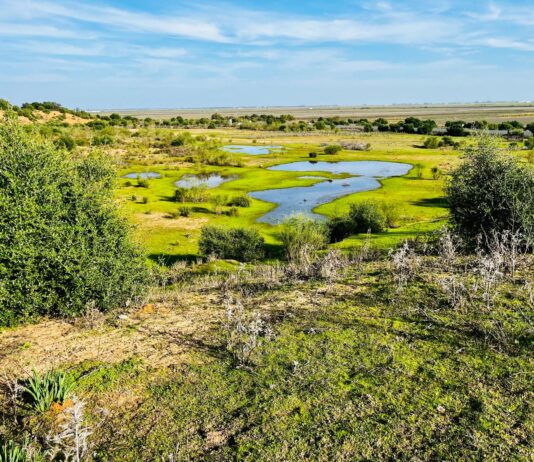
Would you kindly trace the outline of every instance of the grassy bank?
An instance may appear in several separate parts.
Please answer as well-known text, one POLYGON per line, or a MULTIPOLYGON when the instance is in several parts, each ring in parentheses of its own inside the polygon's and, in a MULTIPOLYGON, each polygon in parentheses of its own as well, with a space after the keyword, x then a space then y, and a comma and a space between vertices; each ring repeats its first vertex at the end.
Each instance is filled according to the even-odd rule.
MULTIPOLYGON (((143 307, 103 317, 87 317, 71 324, 55 320, 6 332, 0 338, 3 370, 64 369, 75 384, 73 392, 86 403, 86 425, 91 428, 90 445, 93 460, 268 460, 527 460, 532 450, 531 338, 532 288, 526 290, 525 283, 534 277, 532 256, 521 261, 515 274, 500 279, 489 306, 479 289, 469 289, 469 302, 459 306, 443 283, 453 277, 465 284, 478 282, 478 260, 462 257, 446 268, 441 257, 412 256, 417 271, 401 285, 393 262, 381 259, 362 262, 360 257, 323 279, 304 281, 287 277, 278 269, 258 269, 238 275, 196 276, 185 270, 175 270, 175 284, 156 287, 143 307), (267 327, 245 362, 240 361, 235 342, 230 342, 228 307, 235 307, 242 302, 246 326, 257 312, 267 327)), ((27 430, 39 436, 48 426, 49 414, 38 415, 20 403, 14 415, 8 399, 2 403, 4 418, 1 432, 17 439, 27 430)))

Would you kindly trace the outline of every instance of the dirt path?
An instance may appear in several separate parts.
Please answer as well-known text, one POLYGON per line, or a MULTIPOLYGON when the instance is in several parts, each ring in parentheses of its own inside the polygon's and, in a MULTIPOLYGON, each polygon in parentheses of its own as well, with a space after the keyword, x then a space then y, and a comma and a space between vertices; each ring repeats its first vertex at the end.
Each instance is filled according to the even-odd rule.
POLYGON ((11 370, 22 374, 33 369, 42 370, 78 363, 87 360, 95 360, 112 363, 136 356, 152 366, 162 366, 182 361, 191 347, 208 347, 204 342, 209 332, 218 322, 222 313, 213 296, 184 293, 182 303, 168 302, 148 304, 140 309, 122 314, 113 314, 103 319, 93 320, 93 326, 89 326, 81 320, 71 323, 59 320, 52 320, 8 330, 0 333, 0 371, 11 370))

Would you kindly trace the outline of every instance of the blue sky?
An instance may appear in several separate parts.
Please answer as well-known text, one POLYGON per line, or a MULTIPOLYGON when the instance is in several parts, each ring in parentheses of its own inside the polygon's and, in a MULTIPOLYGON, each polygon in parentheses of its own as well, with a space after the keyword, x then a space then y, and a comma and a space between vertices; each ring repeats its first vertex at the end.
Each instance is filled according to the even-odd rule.
POLYGON ((455 0, 397 1, 237 1, 220 2, 208 1, 102 0, 90 1, 40 0, 0 0, 0 96, 18 104, 25 101, 52 100, 69 107, 100 108, 259 106, 265 105, 353 105, 436 102, 517 101, 534 100, 534 1, 459 1, 455 0))

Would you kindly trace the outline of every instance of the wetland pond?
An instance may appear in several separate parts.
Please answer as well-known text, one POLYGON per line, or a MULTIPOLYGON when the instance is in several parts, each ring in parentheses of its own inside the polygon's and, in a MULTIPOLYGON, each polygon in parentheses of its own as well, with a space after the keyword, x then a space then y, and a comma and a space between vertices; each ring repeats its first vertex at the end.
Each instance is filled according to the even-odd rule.
POLYGON ((123 178, 134 179, 139 179, 137 178, 144 179, 154 179, 161 178, 161 174, 154 172, 134 172, 123 176, 123 178))
POLYGON ((187 174, 183 176, 180 180, 175 182, 175 186, 185 188, 199 187, 204 186, 208 188, 214 188, 228 181, 236 179, 238 177, 235 175, 221 175, 220 173, 212 172, 214 173, 200 174, 187 174))
POLYGON ((313 209, 322 204, 329 203, 340 197, 359 192, 377 189, 381 186, 379 180, 386 178, 405 175, 410 171, 412 165, 403 163, 376 161, 311 162, 305 161, 272 166, 268 170, 311 173, 312 172, 320 172, 348 176, 344 178, 325 179, 321 177, 316 177, 319 181, 313 185, 309 186, 257 191, 248 194, 253 198, 277 204, 276 208, 259 218, 258 221, 273 224, 278 223, 287 217, 296 214, 301 214, 317 218, 324 218, 324 216, 314 213, 313 209))
POLYGON ((228 145, 223 147, 224 151, 232 153, 254 155, 266 155, 271 153, 271 151, 280 151, 285 147, 278 145, 261 146, 245 145, 228 145))

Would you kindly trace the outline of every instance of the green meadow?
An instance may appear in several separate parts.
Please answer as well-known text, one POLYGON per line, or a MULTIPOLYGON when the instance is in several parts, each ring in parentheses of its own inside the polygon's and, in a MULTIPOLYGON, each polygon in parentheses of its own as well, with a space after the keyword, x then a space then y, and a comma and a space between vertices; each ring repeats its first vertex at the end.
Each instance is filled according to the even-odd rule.
MULTIPOLYGON (((334 162, 370 160, 408 163, 414 166, 408 175, 381 180, 381 187, 375 190, 351 194, 319 206, 314 211, 328 217, 338 216, 346 212, 352 203, 368 199, 386 201, 399 211, 398 226, 371 237, 378 247, 388 248, 404 239, 440 228, 448 217, 443 188, 447 173, 458 161, 459 153, 451 149, 423 149, 424 136, 395 134, 329 135, 315 135, 303 137, 289 137, 283 134, 262 138, 253 132, 237 131, 210 133, 211 137, 220 141, 221 145, 230 144, 258 146, 274 144, 284 146, 284 150, 266 155, 231 154, 231 161, 240 166, 217 166, 188 163, 178 158, 161 155, 131 161, 118 172, 121 177, 129 173, 157 172, 162 178, 146 180, 145 187, 140 187, 135 179, 120 179, 117 194, 124 212, 130 221, 136 225, 138 239, 147 249, 153 259, 193 257, 197 254, 197 243, 201 227, 207 223, 230 227, 249 226, 257 227, 265 237, 268 244, 276 245, 277 227, 255 221, 277 205, 251 198, 250 207, 239 207, 237 216, 227 216, 229 206, 215 207, 209 199, 219 195, 229 199, 254 191, 311 185, 320 180, 300 179, 306 172, 269 171, 267 167, 292 162, 313 160, 334 162), (206 191, 206 202, 175 202, 174 197, 176 188, 175 183, 186 174, 213 173, 238 177, 206 191), (334 155, 323 154, 324 145, 363 140, 371 145, 369 151, 355 151, 343 150, 334 155), (179 207, 188 207, 191 213, 186 217, 178 216, 179 207), (309 152, 318 152, 318 158, 309 159, 309 152), (440 171, 437 176, 432 175, 432 167, 440 171)), ((354 236, 337 245, 343 247, 360 246, 362 236, 354 236)), ((334 174, 316 172, 311 174, 334 179, 334 174)))

